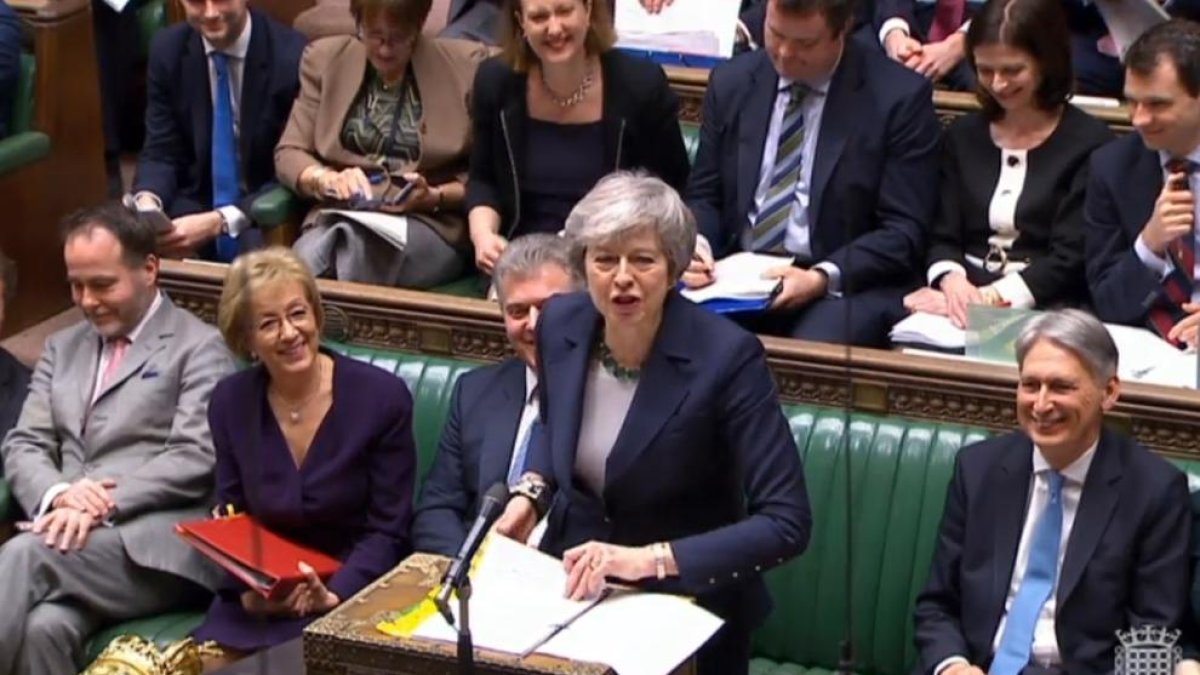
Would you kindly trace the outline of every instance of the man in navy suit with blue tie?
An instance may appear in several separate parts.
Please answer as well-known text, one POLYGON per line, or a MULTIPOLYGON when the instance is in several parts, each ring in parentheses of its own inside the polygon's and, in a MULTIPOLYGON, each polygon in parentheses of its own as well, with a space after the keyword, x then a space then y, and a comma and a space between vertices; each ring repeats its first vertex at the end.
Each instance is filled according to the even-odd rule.
MULTIPOLYGON (((946 501, 929 579, 915 606, 915 637, 920 654, 919 672, 931 675, 1103 674, 1113 672, 1118 631, 1146 625, 1183 630, 1189 625, 1191 508, 1186 477, 1180 470, 1127 437, 1105 429, 1102 416, 1114 406, 1120 391, 1117 348, 1100 321, 1078 309, 1042 314, 1025 327, 1017 342, 1019 373, 1016 408, 1021 430, 964 448, 958 454, 946 501)), ((1190 645, 1190 634, 1179 643, 1190 645)))
MULTIPOLYGON (((940 130, 932 103, 932 87, 925 78, 886 58, 880 51, 848 38, 854 7, 852 0, 767 0, 764 49, 733 58, 712 71, 704 103, 700 145, 686 194, 700 231, 718 257, 740 250, 789 255, 795 263, 774 269, 783 286, 766 315, 747 320, 756 330, 820 341, 882 347, 891 324, 903 316, 902 295, 916 284, 916 261, 924 252, 924 230, 932 219, 937 197, 940 130)), ((711 277, 696 272, 709 261, 699 261, 683 278, 690 287, 712 282, 711 277)))
POLYGON ((171 220, 171 227, 160 231, 159 246, 162 255, 180 256, 197 254, 226 262, 261 238, 249 216, 254 197, 275 186, 274 148, 285 125, 298 90, 299 61, 306 42, 302 35, 247 6, 247 0, 180 0, 188 21, 162 30, 151 45, 147 77, 146 137, 133 184, 133 201, 140 211, 162 210, 171 220))
POLYGON ((451 556, 456 555, 480 506, 479 501, 488 488, 498 482, 515 483, 525 470, 525 449, 534 423, 538 416, 535 331, 542 304, 553 295, 577 290, 579 283, 571 265, 566 240, 555 235, 531 234, 514 240, 499 259, 493 276, 502 310, 507 336, 516 356, 495 365, 481 367, 461 377, 456 385, 434 465, 424 481, 413 524, 414 549, 451 556))

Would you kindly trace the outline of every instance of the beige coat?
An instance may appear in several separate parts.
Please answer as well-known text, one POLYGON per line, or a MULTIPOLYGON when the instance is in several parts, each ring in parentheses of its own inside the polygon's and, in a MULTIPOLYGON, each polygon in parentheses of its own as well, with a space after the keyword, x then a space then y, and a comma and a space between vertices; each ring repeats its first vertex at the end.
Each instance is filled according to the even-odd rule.
MULTIPOLYGON (((274 155, 278 180, 298 192, 297 179, 307 167, 317 164, 337 169, 355 166, 366 168, 376 166, 367 158, 343 148, 340 137, 344 122, 364 81, 368 66, 366 48, 353 36, 335 36, 317 40, 307 47, 300 66, 301 89, 274 155)), ((411 62, 424 110, 420 130, 420 152, 418 161, 396 167, 396 173, 419 172, 433 186, 466 179, 470 142, 469 96, 477 65, 490 54, 486 46, 466 41, 421 37, 415 43, 411 62)), ((463 249, 469 245, 464 214, 459 209, 435 214, 409 214, 432 226, 449 244, 463 249)), ((315 218, 315 208, 305 218, 305 226, 315 218)))

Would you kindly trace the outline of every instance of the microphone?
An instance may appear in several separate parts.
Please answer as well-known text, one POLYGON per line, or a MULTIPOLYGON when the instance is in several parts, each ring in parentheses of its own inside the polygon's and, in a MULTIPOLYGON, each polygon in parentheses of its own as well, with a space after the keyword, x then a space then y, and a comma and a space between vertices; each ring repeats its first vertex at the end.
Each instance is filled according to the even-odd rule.
POLYGON ((462 584, 469 571, 471 562, 491 527, 503 512, 510 497, 508 486, 502 482, 497 482, 486 491, 482 499, 479 512, 459 551, 451 563, 442 580, 442 587, 435 603, 449 624, 454 625, 453 616, 449 609, 449 600, 452 592, 462 584))

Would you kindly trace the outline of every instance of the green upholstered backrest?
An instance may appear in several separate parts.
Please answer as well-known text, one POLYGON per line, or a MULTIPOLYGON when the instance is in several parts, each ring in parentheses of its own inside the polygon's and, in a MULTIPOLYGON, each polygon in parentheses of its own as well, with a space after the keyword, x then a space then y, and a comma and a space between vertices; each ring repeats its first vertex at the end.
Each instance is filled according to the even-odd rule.
POLYGON ((150 0, 137 10, 138 33, 140 52, 143 57, 148 55, 151 42, 158 31, 166 27, 168 22, 166 7, 166 0, 150 0))
POLYGON ((20 57, 20 69, 10 127, 9 134, 15 134, 32 130, 35 100, 36 68, 36 59, 31 53, 23 52, 20 57))
POLYGON ((443 424, 447 416, 454 385, 458 377, 478 365, 464 361, 423 355, 383 351, 335 343, 325 343, 331 348, 353 358, 375 365, 402 378, 407 385, 414 398, 413 427, 418 456, 418 487, 423 480, 436 454, 443 424))
POLYGON ((690 163, 694 164, 699 145, 700 135, 700 129, 699 125, 694 123, 681 121, 679 124, 690 163))
POLYGON ((859 672, 906 673, 916 657, 912 645, 912 604, 925 579, 955 454, 962 445, 987 437, 985 431, 898 419, 845 413, 835 409, 801 406, 784 406, 803 460, 814 525, 810 546, 804 555, 766 575, 776 609, 755 636, 755 655, 775 661, 797 663, 830 670, 836 669, 848 611, 852 610, 856 667, 859 672), (846 536, 848 512, 853 514, 853 561, 848 560, 846 536), (847 573, 853 574, 853 604, 846 603, 847 573))

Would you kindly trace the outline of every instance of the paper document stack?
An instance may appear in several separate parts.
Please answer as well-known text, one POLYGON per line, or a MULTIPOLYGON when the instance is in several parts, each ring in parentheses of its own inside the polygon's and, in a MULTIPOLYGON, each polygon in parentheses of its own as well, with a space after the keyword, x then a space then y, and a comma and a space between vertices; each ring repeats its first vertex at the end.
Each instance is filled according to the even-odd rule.
POLYGON ((1094 0, 1096 6, 1105 22, 1116 48, 1118 57, 1123 60, 1126 52, 1141 34, 1156 24, 1167 21, 1169 16, 1158 0, 1094 0))
POLYGON ((761 310, 766 309, 780 287, 780 279, 763 279, 763 274, 772 268, 789 266, 793 263, 790 257, 741 252, 729 256, 716 262, 714 274, 715 282, 703 288, 683 290, 681 294, 688 299, 718 313, 761 310))
MULTIPOLYGON (((1194 350, 1181 351, 1147 328, 1110 324, 1104 324, 1117 347, 1119 356, 1118 375, 1124 381, 1197 389, 1197 355, 1194 350)), ((965 347, 967 331, 954 326, 948 317, 919 312, 906 317, 892 328, 890 338, 895 345, 925 345, 937 349, 960 349, 965 347)), ((993 359, 969 358, 968 360, 984 362, 998 362, 993 359)), ((918 350, 904 350, 911 353, 922 353, 918 350)), ((1010 361, 1004 365, 1016 366, 1015 362, 1010 361)))
MULTIPOLYGON (((690 656, 723 624, 720 619, 684 599, 656 594, 624 592, 586 601, 572 601, 564 597, 567 578, 562 562, 535 549, 494 534, 486 540, 473 568, 470 626, 475 647, 525 656, 536 651, 578 661, 603 663, 612 667, 619 675, 666 675, 690 656)), ((412 636, 455 643, 456 631, 436 612, 423 620, 412 636)), ((457 600, 451 604, 458 622, 457 600)))
POLYGON ((617 47, 669 65, 709 68, 732 56, 736 37, 739 3, 726 0, 689 0, 668 4, 657 14, 650 14, 638 0, 616 0, 614 22, 618 36, 617 47))

